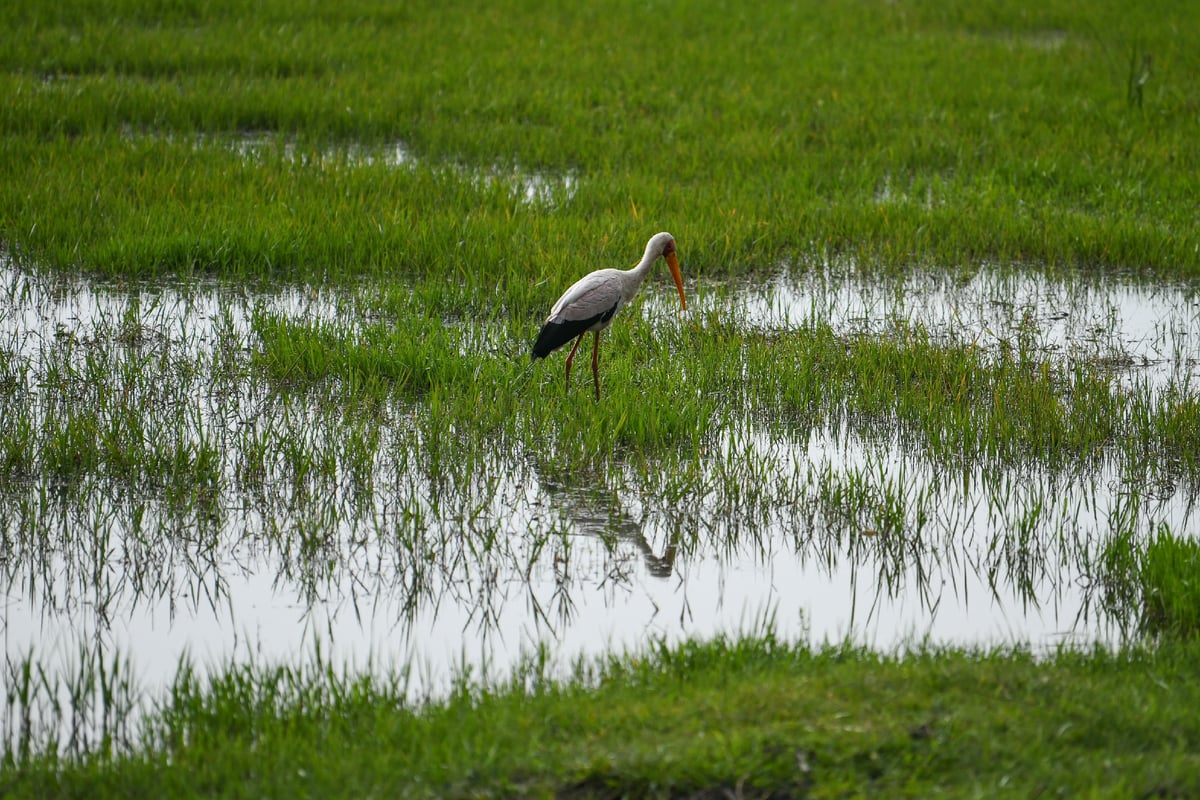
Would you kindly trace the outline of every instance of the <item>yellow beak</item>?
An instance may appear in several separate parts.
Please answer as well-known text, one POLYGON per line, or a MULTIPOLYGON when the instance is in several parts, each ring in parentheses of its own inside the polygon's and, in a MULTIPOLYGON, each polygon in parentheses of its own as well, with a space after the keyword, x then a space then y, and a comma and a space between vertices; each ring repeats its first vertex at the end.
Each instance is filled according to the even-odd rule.
POLYGON ((679 264, 677 255, 674 251, 664 256, 667 263, 678 290, 681 301, 682 308, 686 311, 687 306, 679 264))

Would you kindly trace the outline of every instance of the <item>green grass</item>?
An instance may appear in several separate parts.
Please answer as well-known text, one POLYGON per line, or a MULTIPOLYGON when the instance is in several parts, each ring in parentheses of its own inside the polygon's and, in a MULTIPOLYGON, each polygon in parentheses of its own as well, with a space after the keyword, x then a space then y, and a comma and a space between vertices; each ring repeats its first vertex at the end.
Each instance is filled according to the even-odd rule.
MULTIPOLYGON (((896 654, 777 641, 771 634, 666 647, 579 667, 576 680, 551 681, 537 659, 500 685, 464 680, 449 696, 421 703, 404 696, 404 666, 377 679, 318 665, 230 664, 210 680, 184 666, 142 726, 131 724, 133 686, 123 661, 92 658, 61 687, 43 661, 8 656, 0 795, 809 796, 1191 796, 1199 790, 1193 545, 1158 531, 1154 492, 1194 498, 1200 483, 1200 402, 1186 377, 1163 389, 1123 377, 1103 358, 1045 350, 1035 320, 1005 345, 987 350, 911 323, 849 334, 820 319, 759 333, 724 309, 654 322, 627 311, 603 337, 601 401, 593 400, 585 353, 565 391, 561 355, 530 366, 528 345, 557 293, 590 268, 631 264, 654 230, 676 234, 689 290, 827 267, 881 273, 1049 270, 1069 283, 1093 275, 1190 282, 1200 275, 1197 12, 1179 3, 839 3, 599 2, 576 8, 519 0, 497 4, 192 0, 51 3, 13 0, 0 7, 0 248, 24 274, 102 278, 131 298, 126 311, 80 337, 66 323, 29 350, 18 336, 0 344, 0 563, 13 586, 35 598, 51 564, 67 564, 66 599, 85 598, 105 622, 112 602, 153 603, 190 569, 218 604, 228 520, 279 564, 279 581, 308 599, 344 584, 394 596, 403 616, 430 602, 442 568, 463 570, 473 591, 489 558, 528 569, 569 522, 569 510, 536 521, 527 553, 508 552, 495 498, 515 484, 620 515, 623 496, 664 518, 681 558, 755 550, 765 530, 785 530, 797 557, 852 564, 883 594, 974 557, 996 597, 1029 603, 1056 569, 1091 583, 1112 618, 1143 623, 1120 650, 1049 655, 912 648, 896 654), (333 288, 331 316, 226 301, 213 341, 148 325, 138 302, 164 282, 232 294, 333 288), (866 452, 864 464, 810 463, 804 443, 824 435, 866 452), (964 556, 956 537, 973 501, 991 539, 964 556), (1120 496, 1104 519, 1076 524, 1102 479, 1120 496), (368 567, 354 562, 374 545, 387 555, 368 567), (233 310, 249 310, 246 332, 234 331, 233 310), (50 734, 21 713, 42 708, 50 734)), ((657 273, 642 291, 670 293, 657 273)))
POLYGON ((1143 604, 1141 626, 1148 635, 1195 640, 1200 634, 1200 546, 1195 539, 1175 536, 1164 526, 1146 546, 1140 570, 1140 580, 1143 604))
POLYGON ((9 797, 62 797, 145 794, 163 797, 293 795, 340 797, 375 795, 418 797, 701 797, 735 793, 744 797, 949 796, 1063 795, 1100 797, 1187 796, 1200 789, 1199 726, 1192 710, 1200 700, 1194 645, 1174 645, 1155 651, 1062 653, 1040 661, 1020 652, 913 651, 900 658, 835 645, 813 648, 782 643, 769 633, 671 646, 655 644, 638 653, 576 665, 573 679, 549 679, 550 660, 543 651, 498 683, 463 678, 445 700, 415 704, 405 699, 403 675, 378 678, 343 673, 329 663, 302 670, 261 665, 232 665, 205 679, 184 667, 131 754, 118 750, 69 761, 28 753, 6 763, 0 788, 9 797))
POLYGON ((422 396, 438 389, 452 419, 471 419, 475 431, 551 437, 558 473, 599 466, 595 460, 636 454, 651 460, 696 449, 739 418, 744 409, 755 409, 766 419, 823 428, 845 424, 900 437, 932 459, 1015 468, 1027 464, 1044 467, 1065 460, 1091 467, 1109 455, 1134 468, 1143 468, 1147 457, 1170 462, 1191 485, 1200 479, 1195 453, 1200 451, 1200 409, 1191 393, 1160 392, 1143 383, 1124 387, 1106 364, 1084 358, 1065 360, 1020 342, 991 354, 972 345, 938 342, 923 326, 900 324, 878 335, 839 335, 826 323, 816 321, 776 335, 743 333, 721 314, 657 328, 625 316, 602 336, 601 379, 605 394, 599 403, 592 401, 590 367, 581 355, 570 388, 563 387, 563 354, 530 368, 525 358, 524 321, 495 322, 501 353, 461 346, 462 333, 419 309, 409 298, 408 314, 360 326, 309 325, 266 315, 257 317, 255 329, 261 344, 260 360, 274 380, 286 385, 336 380, 341 386, 399 390, 422 396), (494 403, 482 402, 492 387, 506 387, 494 403))
POLYGON ((455 275, 467 293, 499 289, 521 310, 531 298, 520 288, 549 275, 556 284, 588 268, 635 258, 649 230, 671 229, 691 271, 724 276, 841 252, 865 267, 955 263, 980 259, 1195 275, 1200 264, 1191 205, 1200 172, 1193 140, 1199 60, 1191 43, 1195 14, 1176 4, 1097 3, 1082 14, 1071 2, 1000 3, 965 11, 931 3, 912 8, 883 3, 767 5, 732 12, 718 4, 608 2, 572 10, 516 1, 501 5, 356 3, 334 11, 274 0, 250 8, 234 3, 124 5, 9 3, 1 13, 0 237, 28 263, 128 275, 215 273, 332 279, 362 273, 411 281, 455 275), (476 179, 497 168, 576 176, 576 188, 550 207, 531 206, 500 184, 476 179), (401 141, 417 165, 395 168, 351 156, 401 141), (1130 54, 1151 55, 1153 68, 1134 103, 1130 98, 1130 54), (262 154, 244 158, 234 148, 245 136, 266 137, 262 154))

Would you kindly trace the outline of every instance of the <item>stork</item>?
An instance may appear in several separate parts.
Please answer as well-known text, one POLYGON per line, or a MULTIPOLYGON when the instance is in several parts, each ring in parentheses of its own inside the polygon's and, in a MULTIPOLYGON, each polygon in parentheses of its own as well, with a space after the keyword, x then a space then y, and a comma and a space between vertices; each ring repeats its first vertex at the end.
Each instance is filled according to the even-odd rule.
POLYGON ((575 337, 575 343, 566 361, 566 384, 568 388, 572 363, 576 351, 588 331, 594 332, 592 367, 597 401, 601 395, 598 368, 599 333, 609 326, 617 312, 634 297, 652 267, 660 256, 665 259, 677 287, 683 310, 687 308, 674 237, 670 233, 660 232, 649 239, 640 262, 630 270, 610 268, 591 272, 576 282, 559 298, 542 328, 532 349, 532 361, 545 357, 575 337))

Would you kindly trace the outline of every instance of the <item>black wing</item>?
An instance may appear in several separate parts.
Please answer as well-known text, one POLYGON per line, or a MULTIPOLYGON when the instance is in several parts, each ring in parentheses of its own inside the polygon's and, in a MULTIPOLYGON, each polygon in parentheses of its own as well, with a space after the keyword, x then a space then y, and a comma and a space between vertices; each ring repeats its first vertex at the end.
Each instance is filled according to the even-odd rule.
POLYGON ((588 318, 561 322, 547 321, 542 328, 533 347, 531 360, 535 361, 539 358, 544 358, 552 352, 583 333, 599 322, 607 322, 612 319, 619 306, 619 302, 604 312, 588 318))

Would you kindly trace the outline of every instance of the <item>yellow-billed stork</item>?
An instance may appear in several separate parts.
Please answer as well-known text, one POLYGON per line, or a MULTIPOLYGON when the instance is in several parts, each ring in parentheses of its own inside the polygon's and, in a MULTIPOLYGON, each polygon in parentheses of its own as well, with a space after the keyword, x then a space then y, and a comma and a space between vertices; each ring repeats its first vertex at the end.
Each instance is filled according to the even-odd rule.
POLYGON ((545 357, 575 337, 575 343, 566 361, 566 382, 568 389, 572 361, 582 339, 588 331, 594 332, 592 367, 597 400, 600 396, 598 365, 599 333, 610 325, 617 312, 634 297, 654 263, 661 257, 665 259, 677 287, 683 310, 687 308, 674 237, 670 233, 661 232, 650 238, 640 262, 630 270, 610 268, 591 272, 572 285, 554 305, 533 346, 532 361, 545 357))

